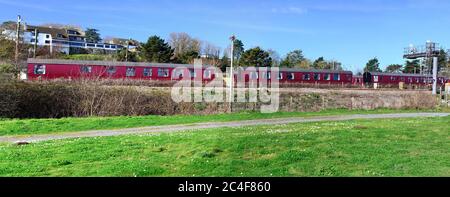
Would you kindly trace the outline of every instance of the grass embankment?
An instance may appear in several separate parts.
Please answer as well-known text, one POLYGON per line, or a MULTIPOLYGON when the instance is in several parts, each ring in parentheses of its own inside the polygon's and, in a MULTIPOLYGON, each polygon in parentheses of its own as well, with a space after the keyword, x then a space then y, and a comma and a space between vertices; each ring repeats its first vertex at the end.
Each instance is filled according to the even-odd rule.
POLYGON ((0 145, 0 176, 262 176, 266 177, 275 176, 450 176, 450 116, 440 118, 425 118, 382 120, 362 120, 335 122, 326 122, 235 128, 210 129, 199 132, 168 133, 137 136, 123 136, 52 141, 21 146, 13 145, 0 145))
POLYGON ((373 110, 368 111, 364 110, 355 110, 351 111, 343 109, 338 109, 336 110, 328 110, 320 112, 281 112, 270 114, 263 114, 255 112, 249 112, 230 114, 202 115, 186 115, 164 116, 151 116, 129 117, 102 117, 80 118, 45 119, 8 119, 0 120, 0 136, 15 135, 21 135, 42 134, 66 132, 86 131, 91 130, 116 129, 131 128, 150 126, 154 126, 197 123, 202 122, 220 122, 246 120, 265 119, 273 118, 296 117, 324 116, 329 115, 363 114, 386 113, 418 112, 413 110, 391 110, 387 109, 373 110))

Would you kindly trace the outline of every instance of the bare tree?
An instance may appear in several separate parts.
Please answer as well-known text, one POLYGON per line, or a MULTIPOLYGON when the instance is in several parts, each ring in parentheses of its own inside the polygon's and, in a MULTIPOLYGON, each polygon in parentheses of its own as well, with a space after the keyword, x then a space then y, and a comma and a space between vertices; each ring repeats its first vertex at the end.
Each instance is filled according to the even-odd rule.
POLYGON ((206 41, 203 42, 202 50, 202 54, 203 54, 208 58, 219 58, 220 56, 221 51, 220 47, 218 47, 206 41))
POLYGON ((174 49, 174 57, 178 57, 188 52, 190 52, 194 51, 200 54, 201 50, 201 43, 202 43, 199 39, 195 39, 193 38, 189 35, 186 33, 183 32, 179 33, 171 33, 170 36, 169 42, 170 46, 174 49))

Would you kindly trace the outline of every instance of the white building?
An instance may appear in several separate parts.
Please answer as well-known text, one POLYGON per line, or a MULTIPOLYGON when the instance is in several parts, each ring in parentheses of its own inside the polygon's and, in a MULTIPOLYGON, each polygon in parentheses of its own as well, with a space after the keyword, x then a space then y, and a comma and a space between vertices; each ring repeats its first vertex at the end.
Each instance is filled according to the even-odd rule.
MULTIPOLYGON (((28 25, 25 29, 23 36, 23 41, 24 43, 32 45, 36 44, 41 47, 45 46, 50 48, 50 52, 56 51, 65 53, 69 54, 71 48, 97 49, 109 51, 116 51, 125 48, 126 46, 120 44, 112 43, 92 43, 86 42, 85 36, 84 32, 76 29, 64 28, 45 27, 39 26, 32 26, 28 25), (35 32, 37 32, 37 36, 36 38, 35 32)), ((15 41, 16 37, 16 32, 12 30, 5 30, 1 33, 8 38, 15 41)), ((134 46, 130 46, 130 48, 134 48, 134 46)))

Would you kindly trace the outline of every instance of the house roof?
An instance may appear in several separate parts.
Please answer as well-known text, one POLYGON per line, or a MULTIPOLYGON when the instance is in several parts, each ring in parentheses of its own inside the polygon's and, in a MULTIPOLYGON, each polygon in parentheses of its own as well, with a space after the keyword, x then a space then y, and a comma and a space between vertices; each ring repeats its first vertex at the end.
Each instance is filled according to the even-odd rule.
MULTIPOLYGON (((27 31, 33 31, 36 29, 37 29, 39 33, 44 33, 49 34, 54 38, 58 38, 58 35, 60 35, 65 39, 69 37, 68 30, 71 30, 79 32, 79 31, 75 29, 58 28, 39 26, 34 26, 28 25, 27 27, 27 31)), ((81 35, 69 34, 71 35, 69 36, 83 36, 81 35)))

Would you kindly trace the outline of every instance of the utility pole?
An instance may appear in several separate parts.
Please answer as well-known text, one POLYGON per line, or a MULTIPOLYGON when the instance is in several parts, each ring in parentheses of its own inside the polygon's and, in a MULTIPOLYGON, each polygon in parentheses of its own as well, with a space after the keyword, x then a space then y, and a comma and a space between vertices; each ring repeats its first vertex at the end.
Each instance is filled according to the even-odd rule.
POLYGON ((433 90, 432 94, 435 95, 437 94, 437 90, 438 74, 438 57, 433 57, 433 90))
POLYGON ((130 40, 132 39, 128 39, 127 42, 126 52, 125 57, 127 63, 128 61, 128 55, 130 40))
POLYGON ((38 32, 37 28, 35 28, 34 33, 35 37, 34 35, 34 49, 33 53, 34 51, 33 58, 36 58, 37 45, 38 39, 37 41, 38 37, 38 32))
POLYGON ((19 14, 17 20, 16 34, 16 38, 15 55, 15 62, 18 66, 19 56, 19 50, 20 34, 21 18, 21 17, 19 14))
POLYGON ((229 88, 229 92, 230 114, 232 111, 232 105, 234 98, 233 86, 234 78, 234 72, 233 68, 234 58, 234 42, 236 38, 235 35, 233 35, 230 37, 231 43, 231 68, 230 73, 229 88))

